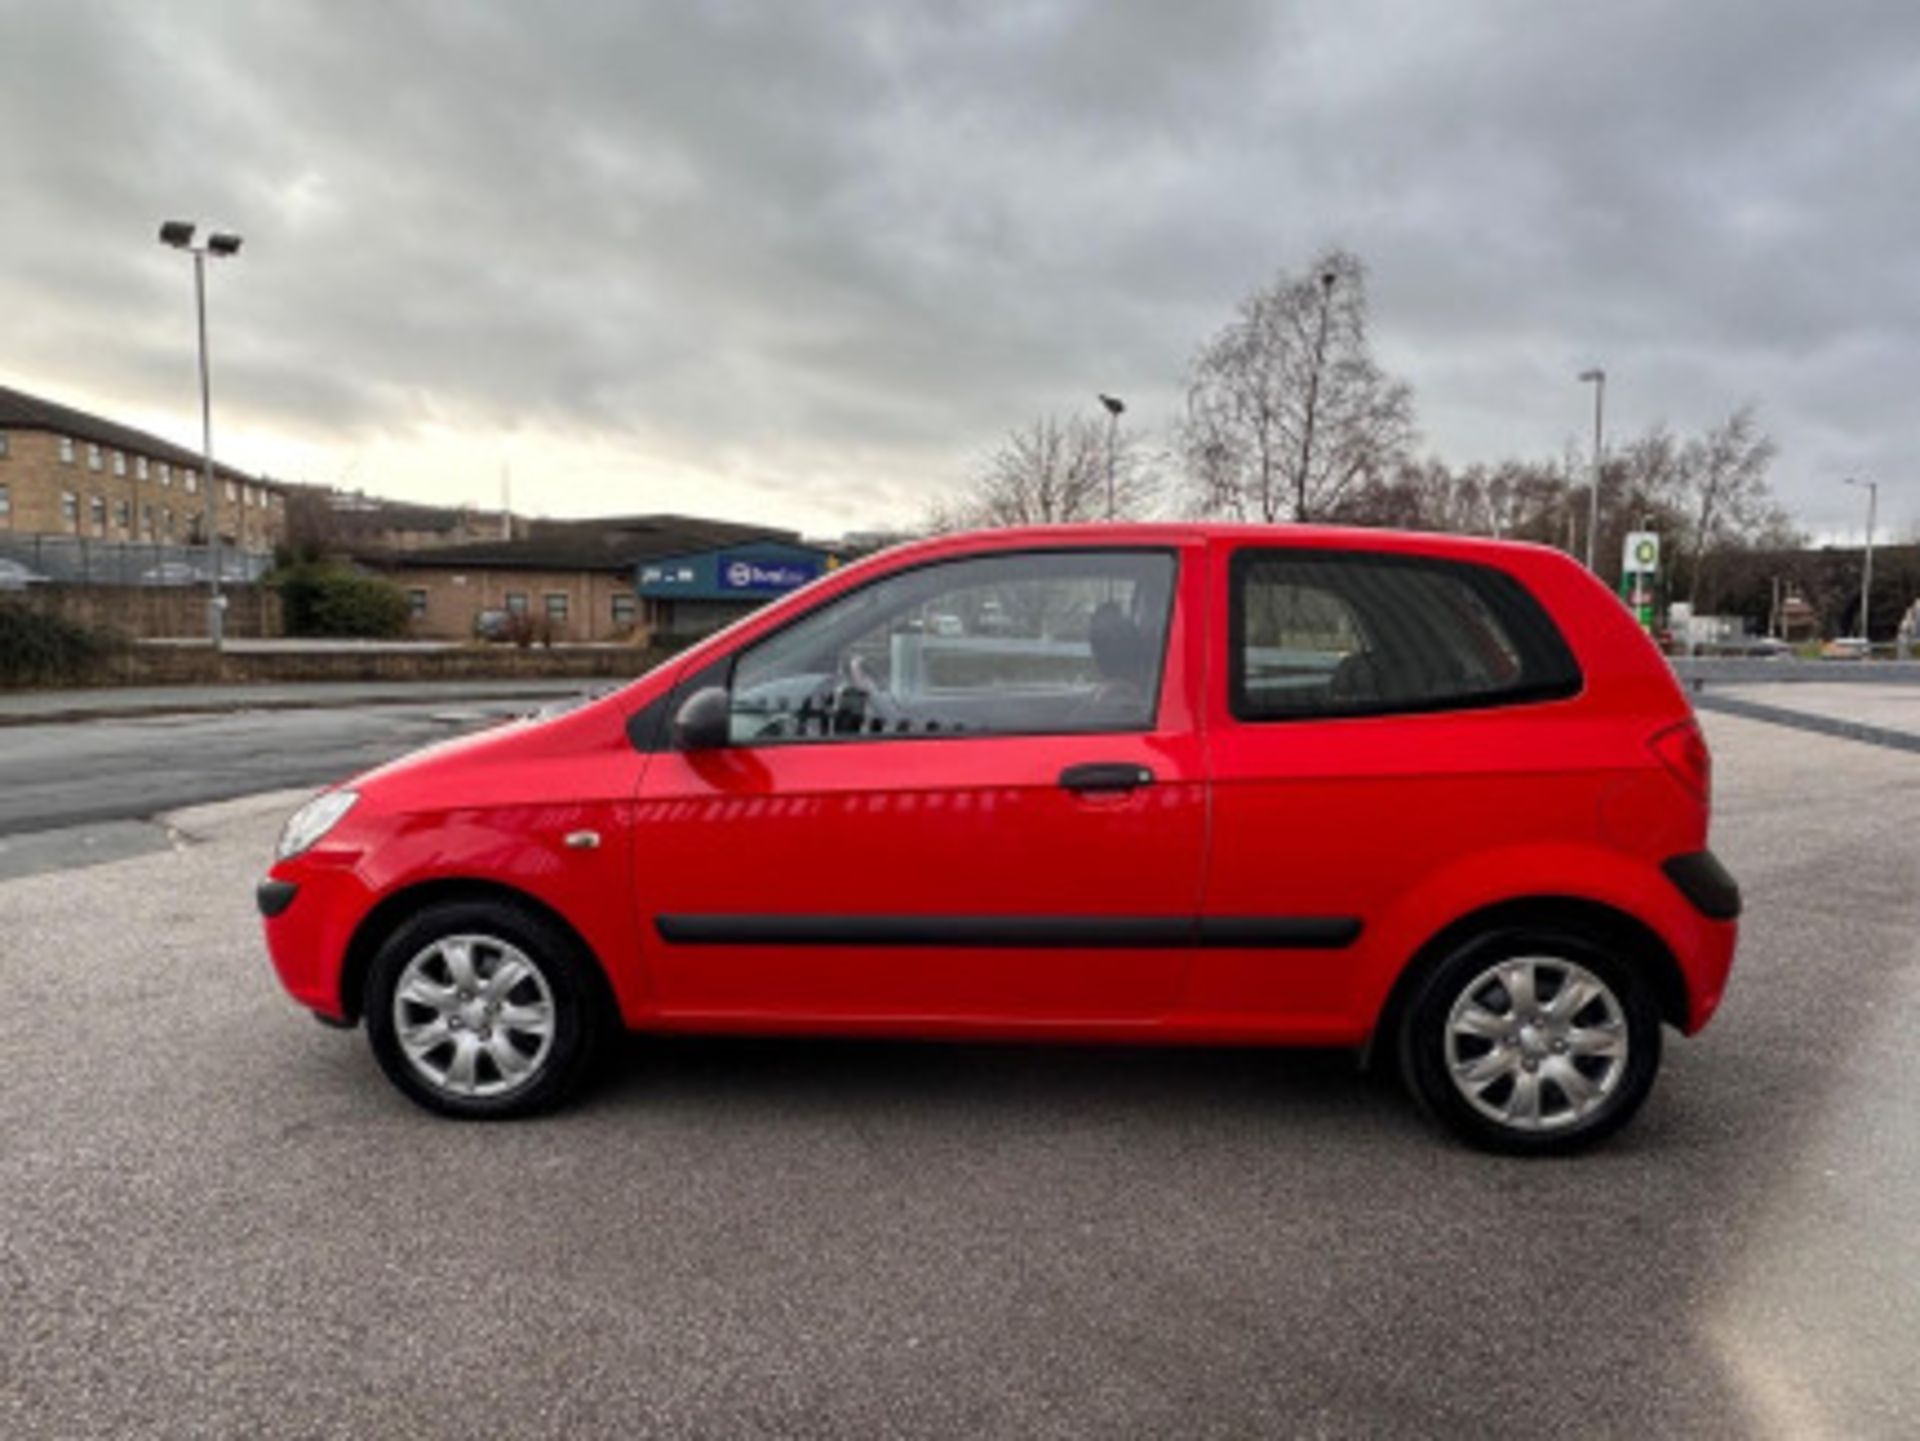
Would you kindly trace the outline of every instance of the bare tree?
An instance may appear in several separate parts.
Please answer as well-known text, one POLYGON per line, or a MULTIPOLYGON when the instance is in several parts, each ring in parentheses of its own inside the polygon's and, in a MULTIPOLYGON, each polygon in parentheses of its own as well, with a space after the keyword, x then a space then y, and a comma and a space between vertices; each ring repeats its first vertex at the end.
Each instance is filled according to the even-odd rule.
POLYGON ((1567 506, 1567 486, 1558 467, 1550 463, 1507 459, 1491 467, 1477 463, 1455 471, 1435 457, 1416 464, 1401 464, 1385 475, 1367 477, 1351 487, 1330 512, 1330 518, 1352 524, 1396 527, 1557 543, 1561 538, 1567 506))
POLYGON ((927 528, 938 531, 972 528, 1097 521, 1108 516, 1109 465, 1112 469, 1114 517, 1137 518, 1150 510, 1158 485, 1135 437, 1123 427, 1115 428, 1087 417, 1065 421, 1043 416, 1014 431, 987 457, 983 468, 956 503, 935 507, 927 528))
POLYGON ((1370 356, 1364 271, 1356 256, 1331 249, 1302 276, 1282 277, 1243 300, 1237 316, 1202 349, 1191 370, 1186 418, 1178 436, 1196 506, 1204 513, 1262 520, 1313 520, 1331 513, 1351 486, 1385 475, 1405 458, 1414 434, 1409 387, 1386 377, 1370 356))
POLYGON ((1771 438, 1760 431, 1752 406, 1741 406, 1724 421, 1687 444, 1680 461, 1676 497, 1683 514, 1682 544, 1689 561, 1688 604, 1697 606, 1706 569, 1716 553, 1753 544, 1780 527, 1784 518, 1772 495, 1766 475, 1777 450, 1771 438))

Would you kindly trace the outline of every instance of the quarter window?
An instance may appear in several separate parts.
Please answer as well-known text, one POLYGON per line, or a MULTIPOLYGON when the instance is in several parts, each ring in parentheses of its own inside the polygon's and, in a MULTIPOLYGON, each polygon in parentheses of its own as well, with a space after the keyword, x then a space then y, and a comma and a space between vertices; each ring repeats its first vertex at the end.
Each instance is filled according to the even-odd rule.
POLYGON ((740 654, 732 676, 732 739, 739 744, 971 735, 1048 734, 1148 730, 1155 718, 1175 570, 1174 556, 1162 550, 1032 552, 943 562, 893 574, 827 604, 740 654))
POLYGON ((1581 679, 1571 654, 1544 610, 1515 579, 1489 567, 1436 559, 1373 553, 1242 550, 1232 562, 1231 709, 1242 720, 1262 721, 1436 710, 1562 697, 1577 692, 1581 679))

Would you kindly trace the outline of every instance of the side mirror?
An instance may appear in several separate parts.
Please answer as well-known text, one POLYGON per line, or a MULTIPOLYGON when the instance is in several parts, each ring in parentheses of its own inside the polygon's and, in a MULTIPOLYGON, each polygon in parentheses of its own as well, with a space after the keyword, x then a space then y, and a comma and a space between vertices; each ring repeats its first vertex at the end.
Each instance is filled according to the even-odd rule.
POLYGON ((675 749, 685 751, 707 750, 726 747, 730 741, 731 701, 729 691, 722 686, 709 686, 693 693, 680 706, 672 721, 672 738, 675 749))

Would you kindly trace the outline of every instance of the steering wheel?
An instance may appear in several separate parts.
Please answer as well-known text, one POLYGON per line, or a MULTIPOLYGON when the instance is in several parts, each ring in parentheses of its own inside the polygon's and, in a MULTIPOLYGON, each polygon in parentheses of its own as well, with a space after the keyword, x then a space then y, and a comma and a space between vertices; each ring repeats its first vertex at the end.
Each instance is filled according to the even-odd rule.
POLYGON ((842 664, 842 677, 834 688, 828 711, 837 732, 843 717, 850 718, 849 734, 868 728, 862 723, 869 717, 880 720, 888 730, 903 714, 889 690, 875 680, 863 659, 856 654, 849 653, 842 664))

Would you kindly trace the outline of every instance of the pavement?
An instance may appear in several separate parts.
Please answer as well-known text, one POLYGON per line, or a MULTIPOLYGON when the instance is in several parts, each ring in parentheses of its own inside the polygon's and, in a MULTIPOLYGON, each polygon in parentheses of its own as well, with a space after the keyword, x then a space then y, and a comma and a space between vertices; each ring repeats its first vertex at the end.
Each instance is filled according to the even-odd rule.
POLYGON ((1841 683, 1805 683, 1785 686, 1737 685, 1713 687, 1711 694, 1805 715, 1820 717, 1882 729, 1907 732, 1920 738, 1920 685, 1889 685, 1869 686, 1841 683))
POLYGON ((309 682, 220 685, 143 686, 0 691, 0 726, 64 724, 84 720, 280 709, 336 709, 388 704, 460 702, 507 699, 543 700, 610 689, 622 682, 573 679, 505 678, 479 681, 424 681, 309 682))
POLYGON ((1660 1086, 1633 1127, 1587 1158, 1535 1164, 1467 1152, 1424 1124, 1392 1085, 1317 1053, 634 1039, 583 1104, 535 1124, 458 1126, 415 1111, 378 1076, 361 1035, 320 1029, 281 996, 263 958, 249 891, 294 793, 163 815, 174 841, 161 852, 0 885, 0 1436, 84 1435, 1226 1435, 1894 1437, 1920 1434, 1919 1070, 1911 1062, 1911 1019, 1920 1005, 1920 763, 1901 752, 1708 713, 1718 796, 1715 844, 1749 895, 1741 958, 1723 1014, 1700 1038, 1672 1041, 1660 1086))

